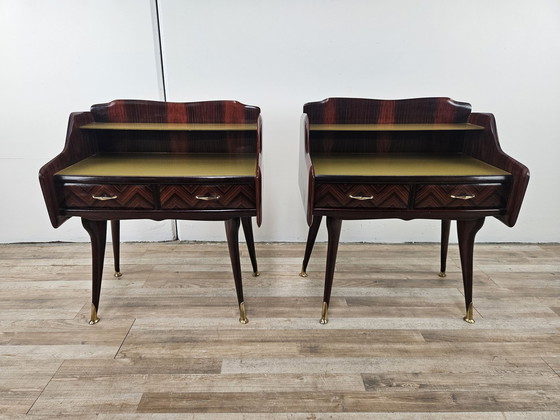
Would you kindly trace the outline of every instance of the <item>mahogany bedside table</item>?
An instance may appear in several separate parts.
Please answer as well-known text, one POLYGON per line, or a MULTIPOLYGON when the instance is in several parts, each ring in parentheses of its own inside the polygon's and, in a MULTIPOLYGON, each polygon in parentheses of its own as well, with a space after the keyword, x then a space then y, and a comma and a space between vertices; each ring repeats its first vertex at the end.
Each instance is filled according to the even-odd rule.
POLYGON ((116 276, 120 276, 119 261, 119 221, 126 219, 151 219, 220 220, 224 221, 240 313, 240 322, 247 323, 243 292, 238 237, 239 226, 243 226, 254 274, 258 275, 251 220, 254 215, 260 227, 261 221, 261 126, 260 108, 233 101, 215 101, 180 103, 132 100, 116 100, 106 104, 92 105, 90 112, 71 113, 65 146, 61 153, 40 169, 39 178, 52 225, 56 228, 72 216, 81 217, 83 226, 90 236, 92 248, 92 300, 90 324, 97 323, 106 237, 107 221, 111 221, 116 276))
POLYGON ((328 244, 321 323, 328 323, 328 311, 342 220, 399 218, 404 220, 419 219, 438 219, 442 221, 441 277, 445 276, 445 268, 450 222, 456 219, 465 296, 466 322, 473 323, 472 285, 473 249, 475 236, 488 216, 494 216, 511 228, 516 222, 529 178, 529 169, 501 151, 493 114, 472 113, 470 104, 454 101, 448 98, 427 98, 396 100, 384 100, 349 98, 329 98, 323 101, 307 103, 303 106, 300 166, 300 187, 310 226, 301 274, 305 278, 308 263, 322 218, 326 217, 328 244))

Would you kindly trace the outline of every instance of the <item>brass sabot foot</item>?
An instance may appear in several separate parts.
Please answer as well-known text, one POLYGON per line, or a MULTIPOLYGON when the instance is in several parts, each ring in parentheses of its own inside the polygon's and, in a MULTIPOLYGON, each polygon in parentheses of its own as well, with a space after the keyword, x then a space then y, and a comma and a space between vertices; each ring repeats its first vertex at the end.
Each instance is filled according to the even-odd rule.
POLYGON ((118 278, 122 277, 122 273, 118 271, 114 273, 114 277, 118 278))
POLYGON ((249 321, 246 315, 245 305, 243 301, 239 306, 240 314, 239 322, 242 324, 247 324, 249 321))
POLYGON ((302 277, 308 277, 308 275, 303 267, 302 268, 302 269, 300 273, 298 274, 302 277))
POLYGON ((442 277, 446 277, 446 273, 444 272, 440 272, 438 275, 438 276, 444 278, 442 277))
POLYGON ((473 318, 473 306, 472 301, 469 305, 467 312, 464 318, 463 317, 464 321, 465 321, 470 324, 474 324, 475 322, 473 318))
POLYGON ((253 277, 258 277, 260 276, 260 272, 259 271, 255 271, 254 273, 253 271, 253 277))
POLYGON ((89 324, 92 325, 93 325, 99 322, 100 319, 98 317, 96 308, 94 304, 92 304, 91 307, 91 312, 89 324))
POLYGON ((323 302, 322 307, 322 313, 320 323, 323 324, 323 325, 328 323, 328 304, 325 302, 323 302))

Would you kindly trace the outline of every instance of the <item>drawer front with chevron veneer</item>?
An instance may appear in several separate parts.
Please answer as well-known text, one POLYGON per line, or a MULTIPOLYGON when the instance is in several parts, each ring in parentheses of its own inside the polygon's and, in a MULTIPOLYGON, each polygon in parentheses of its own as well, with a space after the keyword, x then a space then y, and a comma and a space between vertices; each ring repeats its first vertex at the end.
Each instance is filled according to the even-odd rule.
POLYGON ((70 209, 83 209, 94 208, 99 209, 103 208, 112 209, 155 209, 155 204, 153 190, 148 186, 144 185, 82 184, 65 184, 63 188, 64 202, 66 207, 70 209))
POLYGON ((317 183, 315 191, 315 206, 321 208, 381 208, 406 209, 408 205, 410 190, 410 186, 406 185, 366 184, 342 184, 335 183, 323 184, 317 183))
POLYGON ((194 210, 217 209, 254 209, 256 205, 255 200, 255 185, 210 185, 169 185, 161 186, 160 191, 160 200, 162 209, 190 209, 194 210))
POLYGON ((461 184, 457 185, 449 184, 443 185, 420 185, 417 190, 415 200, 415 208, 421 209, 426 208, 461 208, 498 209, 504 207, 506 202, 506 194, 505 187, 501 184, 461 184))

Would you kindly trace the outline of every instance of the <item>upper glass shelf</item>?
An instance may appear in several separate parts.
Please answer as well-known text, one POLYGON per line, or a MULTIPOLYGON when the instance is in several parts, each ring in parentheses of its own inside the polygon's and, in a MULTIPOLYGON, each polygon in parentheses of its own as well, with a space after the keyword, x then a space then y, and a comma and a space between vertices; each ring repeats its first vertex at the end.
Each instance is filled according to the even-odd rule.
POLYGON ((124 123, 108 122, 93 122, 80 126, 81 129, 96 130, 121 130, 144 131, 251 131, 257 129, 257 123, 140 123, 128 122, 124 123))
POLYGON ((483 130, 486 128, 478 125, 467 123, 435 123, 431 124, 310 124, 309 129, 312 131, 458 131, 483 130))

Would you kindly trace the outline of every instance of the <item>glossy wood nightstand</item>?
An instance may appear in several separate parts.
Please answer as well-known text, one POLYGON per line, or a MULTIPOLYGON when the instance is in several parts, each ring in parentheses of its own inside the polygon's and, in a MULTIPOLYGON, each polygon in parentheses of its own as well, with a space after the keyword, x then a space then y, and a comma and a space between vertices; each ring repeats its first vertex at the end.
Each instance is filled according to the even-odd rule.
POLYGON ((300 159, 300 187, 308 221, 310 226, 301 274, 307 276, 306 270, 323 216, 327 217, 328 246, 321 323, 328 323, 328 308, 332 287, 342 220, 399 218, 404 220, 419 219, 440 219, 442 224, 440 276, 445 277, 450 221, 456 219, 464 287, 467 322, 473 323, 472 285, 473 247, 476 234, 488 216, 496 217, 510 227, 515 224, 529 179, 529 172, 526 167, 504 153, 500 148, 493 114, 472 113, 470 104, 454 101, 448 98, 426 98, 399 100, 384 100, 349 98, 329 98, 323 101, 307 103, 303 107, 300 159))
POLYGON ((254 274, 258 276, 251 217, 255 216, 259 227, 261 223, 261 125, 260 108, 233 101, 216 101, 181 103, 129 100, 117 100, 109 103, 92 106, 90 112, 71 113, 64 151, 40 169, 39 178, 52 225, 56 228, 72 216, 81 217, 83 226, 90 236, 92 245, 92 306, 90 324, 97 323, 106 239, 107 221, 111 221, 116 276, 120 276, 119 257, 120 219, 150 219, 225 220, 226 233, 240 313, 240 322, 247 323, 243 292, 238 240, 239 226, 243 226, 254 274))

